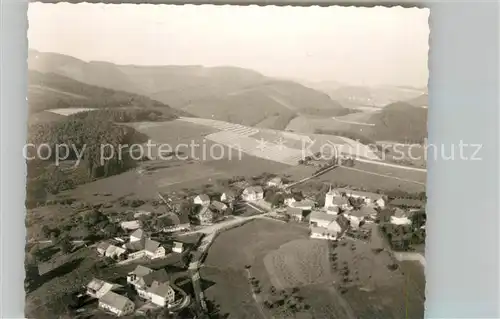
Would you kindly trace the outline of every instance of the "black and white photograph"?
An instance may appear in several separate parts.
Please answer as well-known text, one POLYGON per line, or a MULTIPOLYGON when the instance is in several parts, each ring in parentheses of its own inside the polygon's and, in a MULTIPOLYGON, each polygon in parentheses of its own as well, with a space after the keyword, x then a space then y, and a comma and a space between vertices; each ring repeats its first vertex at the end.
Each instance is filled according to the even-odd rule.
POLYGON ((108 319, 112 318, 197 319, 424 319, 425 292, 426 186, 428 151, 441 156, 462 156, 463 145, 445 148, 432 145, 427 141, 429 24, 429 9, 395 7, 182 5, 61 3, 31 3, 28 10, 28 132, 23 151, 26 167, 25 319, 108 319))

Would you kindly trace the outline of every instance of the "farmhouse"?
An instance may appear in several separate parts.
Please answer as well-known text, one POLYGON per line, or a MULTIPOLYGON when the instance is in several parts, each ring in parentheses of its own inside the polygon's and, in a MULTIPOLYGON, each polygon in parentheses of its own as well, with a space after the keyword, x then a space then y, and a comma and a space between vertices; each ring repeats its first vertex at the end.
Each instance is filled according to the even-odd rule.
POLYGON ((197 214, 196 213, 196 217, 198 220, 200 225, 210 225, 213 223, 214 215, 213 211, 207 206, 204 206, 200 207, 197 214))
MULTIPOLYGON (((327 228, 335 221, 337 217, 336 216, 317 211, 313 211, 310 215, 309 222, 311 226, 318 227, 323 227, 327 228)), ((335 224, 334 227, 336 227, 335 224)))
POLYGON ((138 242, 144 239, 145 238, 145 234, 143 230, 141 229, 137 229, 137 230, 133 232, 130 236, 129 242, 138 242))
POLYGON ((124 248, 113 245, 109 245, 104 254, 107 257, 112 258, 114 259, 119 258, 125 254, 126 252, 126 250, 124 248))
POLYGON ((105 241, 100 243, 99 243, 96 248, 97 251, 100 256, 104 256, 107 249, 111 244, 109 242, 105 241))
POLYGON ((184 249, 183 243, 179 242, 174 242, 173 245, 172 251, 176 253, 181 253, 185 250, 184 249))
POLYGON ((310 237, 312 238, 319 239, 336 240, 341 232, 341 227, 335 222, 332 223, 329 228, 321 227, 311 227, 310 230, 310 237))
POLYGON ((331 207, 335 207, 344 210, 348 209, 350 206, 348 199, 339 192, 330 188, 329 192, 325 194, 325 201, 324 208, 327 209, 331 207))
POLYGON ((196 196, 193 201, 194 203, 195 204, 204 206, 208 206, 210 203, 210 199, 208 195, 204 194, 199 194, 201 195, 196 196))
POLYGON ((210 209, 213 211, 217 212, 220 214, 225 214, 228 208, 229 207, 225 204, 221 202, 217 201, 213 201, 210 205, 210 209))
POLYGON ((287 206, 292 207, 293 203, 297 202, 296 201, 296 199, 292 196, 288 197, 284 199, 284 204, 287 206))
MULTIPOLYGON (((147 274, 140 276, 136 274, 129 274, 130 278, 130 282, 134 287, 141 298, 149 300, 151 299, 150 289, 162 284, 169 284, 169 277, 165 269, 161 269, 156 271, 148 272, 147 274)), ((143 273, 146 271, 143 269, 138 271, 143 273)))
POLYGON ((115 284, 111 283, 98 279, 95 278, 87 285, 86 294, 94 298, 100 299, 103 296, 108 292, 118 288, 122 286, 115 284))
POLYGON ((159 283, 154 282, 148 290, 148 293, 152 302, 153 303, 159 306, 164 307, 170 304, 172 304, 175 298, 175 293, 172 287, 167 283, 157 284, 159 283))
POLYGON ((364 200, 366 204, 374 204, 380 207, 385 207, 386 202, 383 196, 383 195, 375 193, 360 191, 352 190, 344 188, 340 188, 336 190, 342 194, 344 194, 348 197, 357 198, 363 199, 364 200))
POLYGON ((287 213, 290 217, 293 220, 297 221, 301 221, 304 219, 303 212, 301 209, 292 207, 288 207, 287 209, 287 213))
POLYGON ((144 249, 146 257, 150 258, 151 259, 162 258, 166 256, 166 252, 167 252, 166 248, 156 241, 149 239, 149 238, 145 240, 145 247, 144 249))
POLYGON ((315 204, 312 200, 304 199, 305 200, 297 201, 293 202, 290 206, 296 208, 298 208, 304 211, 311 211, 315 204))
POLYGON ((283 182, 281 178, 279 177, 275 177, 273 178, 267 182, 267 185, 270 187, 281 187, 283 184, 283 182))
POLYGON ((118 316, 122 316, 130 314, 135 310, 135 304, 131 300, 126 297, 122 296, 111 291, 109 291, 99 299, 99 308, 110 312, 118 316))
POLYGON ((132 272, 128 273, 127 278, 127 283, 132 284, 139 278, 143 277, 148 274, 153 272, 153 270, 147 267, 140 265, 138 265, 132 272))
POLYGON ((168 216, 164 218, 170 218, 171 222, 172 220, 172 225, 164 228, 163 231, 166 232, 174 232, 183 230, 191 228, 190 227, 190 225, 189 216, 187 212, 180 212, 177 214, 172 213, 168 213, 167 212, 168 216))
POLYGON ((235 201, 236 201, 238 197, 235 191, 228 189, 230 190, 228 190, 221 194, 220 201, 229 205, 230 208, 233 209, 233 205, 235 201))
POLYGON ((243 192, 242 196, 245 201, 257 201, 263 199, 264 194, 263 190, 261 186, 250 186, 252 187, 247 187, 243 192))

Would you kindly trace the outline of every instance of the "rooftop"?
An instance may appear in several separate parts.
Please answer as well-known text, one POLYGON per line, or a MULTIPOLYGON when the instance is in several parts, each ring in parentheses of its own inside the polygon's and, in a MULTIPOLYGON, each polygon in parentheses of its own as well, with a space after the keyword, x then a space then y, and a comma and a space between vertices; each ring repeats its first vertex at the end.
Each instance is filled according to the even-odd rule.
POLYGON ((128 301, 131 301, 126 297, 118 294, 111 291, 108 291, 104 296, 103 295, 99 301, 112 307, 118 309, 122 310, 126 305, 128 301))
POLYGON ((319 221, 317 220, 331 222, 335 221, 337 217, 334 215, 329 214, 318 211, 312 211, 310 215, 310 221, 319 221))

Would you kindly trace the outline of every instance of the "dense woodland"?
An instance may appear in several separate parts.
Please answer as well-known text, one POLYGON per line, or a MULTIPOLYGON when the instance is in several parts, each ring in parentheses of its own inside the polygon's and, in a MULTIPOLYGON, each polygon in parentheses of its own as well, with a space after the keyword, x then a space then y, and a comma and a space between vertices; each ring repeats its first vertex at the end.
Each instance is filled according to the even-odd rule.
POLYGON ((110 111, 105 110, 94 112, 85 112, 69 116, 57 121, 34 124, 28 128, 28 143, 34 144, 36 148, 27 148, 27 156, 37 159, 27 160, 28 172, 28 182, 27 186, 28 202, 34 204, 39 199, 43 201, 47 193, 55 194, 66 189, 70 189, 79 184, 85 183, 98 178, 105 177, 120 173, 135 166, 135 161, 130 158, 128 151, 118 155, 119 146, 143 143, 147 141, 147 136, 128 126, 116 124, 120 121, 126 122, 132 119, 155 114, 150 112, 140 112, 110 111), (68 145, 68 150, 60 148, 60 157, 66 157, 66 161, 55 166, 57 145, 68 145), (78 154, 82 154, 82 161, 75 167, 78 154), (50 149, 46 147, 40 148, 37 155, 37 147, 43 144, 49 145, 50 149), (110 145, 104 147, 101 155, 101 145, 110 145))

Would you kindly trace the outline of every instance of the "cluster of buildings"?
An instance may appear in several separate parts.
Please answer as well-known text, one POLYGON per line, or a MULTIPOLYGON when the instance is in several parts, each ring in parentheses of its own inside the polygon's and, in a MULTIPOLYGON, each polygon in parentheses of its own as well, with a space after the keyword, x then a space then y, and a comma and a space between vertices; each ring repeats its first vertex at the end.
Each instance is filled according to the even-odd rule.
MULTIPOLYGON (((127 284, 133 288, 142 301, 150 303, 155 307, 171 307, 174 303, 176 294, 170 283, 170 278, 165 269, 153 270, 139 264, 135 269, 127 275, 127 284)), ((136 308, 136 303, 123 293, 121 293, 123 286, 94 278, 86 287, 86 294, 91 297, 98 299, 98 307, 103 310, 112 313, 117 316, 124 316, 133 313, 136 308)))
POLYGON ((131 234, 127 243, 123 239, 115 238, 117 239, 102 242, 97 245, 97 251, 100 256, 112 258, 116 260, 133 260, 145 257, 149 259, 157 259, 166 257, 168 253, 172 252, 179 253, 183 253, 183 243, 174 241, 172 245, 168 245, 148 238, 142 229, 138 229, 131 234))
POLYGON ((360 227, 365 223, 374 220, 377 215, 377 208, 385 208, 386 202, 383 196, 379 194, 339 188, 335 189, 330 188, 325 197, 325 203, 323 207, 315 207, 315 202, 307 199, 298 201, 293 198, 285 200, 288 215, 294 220, 301 221, 308 221, 310 228, 310 237, 320 239, 335 240, 349 227, 356 229, 360 227), (351 205, 350 199, 355 199, 363 203, 356 208, 351 205))

